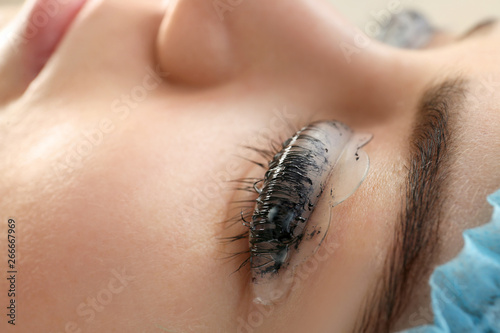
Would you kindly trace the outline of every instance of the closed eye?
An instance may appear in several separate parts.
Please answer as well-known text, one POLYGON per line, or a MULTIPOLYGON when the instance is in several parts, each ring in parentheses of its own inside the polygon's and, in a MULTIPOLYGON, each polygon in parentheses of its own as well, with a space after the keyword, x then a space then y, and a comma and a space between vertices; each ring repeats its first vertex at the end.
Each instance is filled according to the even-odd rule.
POLYGON ((248 232, 227 238, 227 240, 246 240, 250 246, 247 258, 240 267, 249 264, 251 270, 254 301, 258 303, 267 304, 284 297, 290 289, 290 279, 285 279, 287 271, 292 272, 319 248, 328 231, 331 219, 331 209, 342 202, 354 192, 364 180, 369 168, 369 157, 360 149, 371 140, 371 135, 355 133, 344 124, 332 121, 323 121, 311 124, 303 128, 281 145, 280 149, 274 155, 267 151, 255 150, 263 157, 273 156, 266 167, 263 163, 253 162, 267 170, 262 180, 248 179, 241 180, 242 189, 256 192, 258 196, 253 206, 241 211, 241 219, 248 232), (316 208, 323 194, 327 198, 320 207, 316 208))

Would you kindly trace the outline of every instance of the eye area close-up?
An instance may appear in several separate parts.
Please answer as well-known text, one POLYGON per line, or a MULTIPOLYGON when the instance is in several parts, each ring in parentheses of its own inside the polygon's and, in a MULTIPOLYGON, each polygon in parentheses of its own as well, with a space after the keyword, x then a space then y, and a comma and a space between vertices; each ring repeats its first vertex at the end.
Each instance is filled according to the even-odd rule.
MULTIPOLYGON (((331 197, 329 206, 332 208, 350 196, 366 177, 369 165, 369 160, 366 154, 360 150, 371 138, 366 135, 355 135, 346 125, 336 122, 317 122, 303 128, 282 144, 282 149, 274 155, 263 178, 254 182, 254 190, 259 194, 250 223, 246 221, 242 211, 242 219, 249 228, 250 257, 248 261, 251 268, 256 302, 265 304, 285 296, 292 281, 287 281, 283 276, 287 270, 293 271, 296 266, 302 263, 317 250, 329 230, 330 213, 317 215, 315 223, 308 221, 322 195, 331 197), (262 182, 261 189, 255 186, 262 182)), ((322 209, 329 209, 324 204, 322 209)))
POLYGON ((449 0, 440 3, 326 0, 269 1, 175 0, 14 0, 0 4, 0 219, 0 246, 5 248, 0 300, 6 310, 0 332, 312 332, 317 333, 370 332, 500 332, 497 304, 500 297, 499 199, 500 177, 500 94, 498 4, 492 0, 457 4, 449 0))

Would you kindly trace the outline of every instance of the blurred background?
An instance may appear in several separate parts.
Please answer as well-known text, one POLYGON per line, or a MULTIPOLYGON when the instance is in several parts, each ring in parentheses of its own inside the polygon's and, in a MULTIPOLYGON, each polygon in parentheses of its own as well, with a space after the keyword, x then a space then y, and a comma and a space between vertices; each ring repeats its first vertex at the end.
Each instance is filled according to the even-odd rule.
MULTIPOLYGON (((469 27, 482 20, 487 18, 500 17, 500 0, 330 0, 339 11, 352 20, 363 30, 366 24, 371 21, 377 20, 377 15, 384 11, 389 11, 393 8, 404 9, 402 8, 415 9, 420 11, 428 17, 437 27, 449 30, 458 33, 465 31, 469 27)), ((23 3, 25 0, 0 0, 0 5, 10 6, 23 3)))
POLYGON ((500 0, 329 0, 335 5, 338 10, 364 30, 366 23, 371 21, 376 20, 377 14, 384 10, 389 10, 393 7, 407 9, 416 9, 427 16, 436 27, 459 33, 487 18, 491 18, 500 17, 500 0))

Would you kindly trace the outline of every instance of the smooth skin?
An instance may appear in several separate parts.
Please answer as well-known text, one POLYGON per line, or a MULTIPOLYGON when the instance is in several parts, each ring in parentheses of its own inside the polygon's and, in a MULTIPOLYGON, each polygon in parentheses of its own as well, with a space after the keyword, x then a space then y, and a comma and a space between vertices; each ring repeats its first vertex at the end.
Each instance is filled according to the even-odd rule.
MULTIPOLYGON (((356 324, 363 303, 381 272, 401 206, 409 146, 408 140, 420 96, 430 84, 461 74, 471 81, 456 140, 458 161, 452 165, 439 262, 446 262, 460 251, 462 230, 486 222, 491 212, 484 198, 500 186, 500 92, 500 30, 497 26, 459 41, 452 36, 425 50, 409 51, 395 49, 367 40, 325 0, 257 0, 238 2, 220 16, 211 0, 173 0, 167 6, 156 0, 88 0, 44 68, 33 79, 21 74, 34 67, 5 43, 0 50, 0 98, 0 235, 7 235, 7 218, 15 218, 17 240, 17 322, 13 328, 4 315, 0 325, 1 332, 350 332, 356 324), (245 231, 239 224, 227 230, 222 222, 240 211, 234 201, 255 198, 251 193, 232 190, 231 179, 263 176, 264 170, 238 156, 255 157, 241 145, 267 148, 269 140, 283 141, 298 128, 321 118, 340 120, 357 130, 373 133, 375 138, 365 148, 371 159, 370 173, 358 191, 336 209, 325 244, 335 249, 302 275, 299 286, 282 302, 266 309, 253 305, 248 266, 233 274, 245 257, 225 261, 227 254, 246 250, 246 241, 224 245, 219 238, 245 231), (355 49, 348 57, 340 45, 355 49)), ((420 322, 433 319, 422 315, 422 308, 428 310, 427 286, 423 280, 398 323, 398 328, 411 327, 416 313, 420 322)), ((1 278, 0 306, 8 306, 8 280, 1 278)), ((6 236, 1 236, 2 270, 6 270, 6 236)))

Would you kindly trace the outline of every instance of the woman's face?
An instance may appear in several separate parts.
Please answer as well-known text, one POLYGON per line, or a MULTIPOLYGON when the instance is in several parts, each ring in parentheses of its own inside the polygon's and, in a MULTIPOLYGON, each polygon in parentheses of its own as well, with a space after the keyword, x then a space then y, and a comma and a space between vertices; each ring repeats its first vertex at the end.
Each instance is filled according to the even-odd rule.
MULTIPOLYGON (((408 327, 432 321, 426 281, 433 267, 455 256, 461 247, 461 230, 486 222, 490 213, 484 197, 500 186, 500 175, 496 169, 500 162, 500 68, 500 28, 493 23, 462 38, 449 36, 421 51, 398 50, 367 39, 323 0, 277 1, 176 0, 166 6, 158 0, 124 1, 42 0, 28 4, 2 36, 0 52, 0 191, 1 232, 6 238, 8 218, 16 220, 16 331, 21 332, 323 332, 376 331, 408 327), (247 230, 238 220, 241 211, 252 214, 256 193, 235 189, 244 185, 233 180, 263 177, 266 170, 247 160, 268 164, 246 145, 261 150, 292 135, 294 131, 316 120, 340 120, 355 130, 374 134, 373 140, 364 148, 372 160, 367 178, 353 195, 333 209, 329 232, 319 252, 296 271, 293 290, 282 301, 266 306, 254 304, 248 264, 235 272, 249 254, 229 255, 248 251, 248 239, 227 243, 220 238, 235 236, 247 230), (236 224, 221 223, 236 216, 236 224)), ((0 293, 1 304, 8 304, 7 292, 0 293)), ((8 280, 1 281, 2 291, 9 290, 8 280)), ((11 326, 3 318, 2 331, 11 326)))

